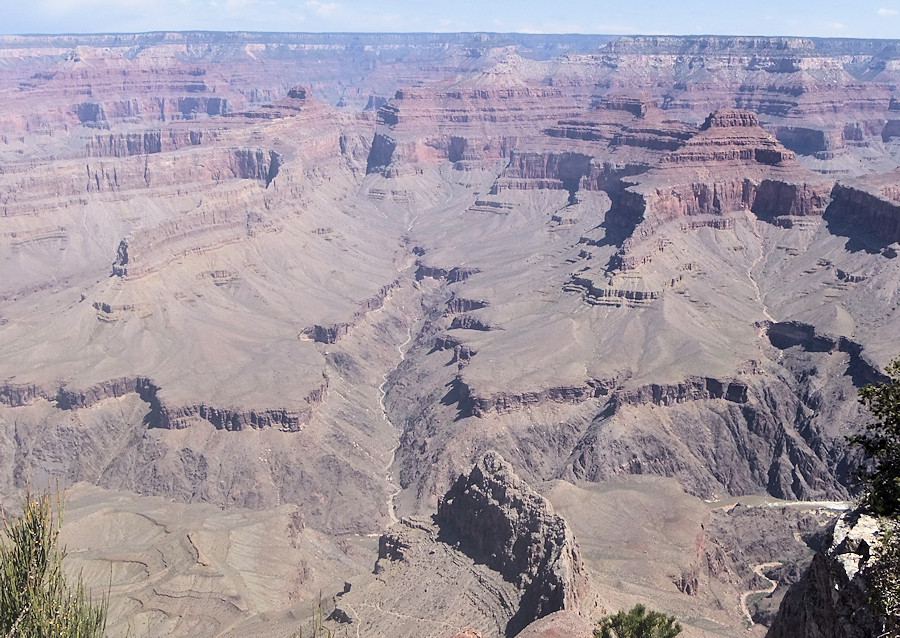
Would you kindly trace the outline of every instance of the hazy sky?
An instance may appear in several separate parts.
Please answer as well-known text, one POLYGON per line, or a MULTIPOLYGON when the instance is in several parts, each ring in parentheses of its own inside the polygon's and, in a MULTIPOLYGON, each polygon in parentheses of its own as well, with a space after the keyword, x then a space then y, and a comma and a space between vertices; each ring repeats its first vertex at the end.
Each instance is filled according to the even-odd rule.
POLYGON ((77 0, 0 0, 0 33, 127 32, 161 30, 350 31, 459 31, 693 34, 701 33, 900 38, 900 0, 758 0, 737 2, 733 0, 700 0, 692 2, 673 0, 549 0, 517 2, 510 0, 77 0))

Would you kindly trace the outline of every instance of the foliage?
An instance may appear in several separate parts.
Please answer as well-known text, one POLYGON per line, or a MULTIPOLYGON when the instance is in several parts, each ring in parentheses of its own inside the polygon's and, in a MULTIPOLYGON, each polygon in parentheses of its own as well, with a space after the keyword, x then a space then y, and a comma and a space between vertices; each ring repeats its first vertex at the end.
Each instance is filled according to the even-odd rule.
POLYGON ((53 511, 53 504, 49 495, 34 496, 29 493, 25 497, 22 514, 11 520, 4 520, 5 540, 0 546, 0 635, 57 638, 90 638, 102 636, 105 628, 108 600, 105 596, 98 605, 93 605, 80 576, 73 586, 68 583, 62 569, 62 560, 66 554, 57 547, 60 518, 60 503, 57 497, 55 517, 53 511))
POLYGON ((900 635, 900 525, 896 521, 892 523, 886 523, 886 530, 881 542, 874 549, 874 558, 866 569, 866 574, 870 589, 870 600, 877 611, 885 620, 888 631, 886 635, 895 636, 900 635))
POLYGON ((887 635, 894 636, 900 635, 900 357, 886 367, 889 382, 868 385, 859 390, 860 402, 867 407, 874 419, 867 427, 865 433, 847 438, 851 443, 860 447, 872 461, 872 467, 861 469, 858 473, 866 488, 862 503, 866 509, 882 517, 884 533, 879 543, 873 549, 872 557, 866 568, 870 602, 886 623, 887 635))
POLYGON ((859 474, 867 488, 864 498, 864 505, 875 514, 882 516, 900 517, 900 357, 887 366, 886 371, 890 379, 887 383, 870 384, 862 388, 859 392, 861 403, 867 407, 875 420, 867 426, 865 433, 848 437, 850 443, 860 446, 873 462, 873 468, 860 470, 859 474))
POLYGON ((629 612, 619 611, 617 614, 605 617, 599 622, 597 627, 594 631, 594 638, 672 638, 681 632, 682 628, 675 618, 655 611, 647 611, 644 605, 637 604, 629 612))

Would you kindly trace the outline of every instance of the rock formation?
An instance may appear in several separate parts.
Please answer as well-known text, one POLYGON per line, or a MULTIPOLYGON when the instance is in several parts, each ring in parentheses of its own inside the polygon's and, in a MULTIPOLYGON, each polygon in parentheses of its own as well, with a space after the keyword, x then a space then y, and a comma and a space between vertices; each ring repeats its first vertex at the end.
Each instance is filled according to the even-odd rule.
POLYGON ((469 474, 460 476, 439 504, 436 520, 447 543, 457 543, 464 552, 502 574, 505 579, 515 583, 523 592, 519 610, 507 626, 507 635, 513 636, 533 621, 556 611, 576 609, 586 586, 581 559, 572 534, 564 520, 553 512, 552 506, 523 482, 497 452, 487 452, 477 463, 469 474))
POLYGON ((61 410, 79 410, 88 408, 105 399, 124 397, 129 394, 137 394, 148 406, 149 411, 146 420, 148 426, 166 429, 179 429, 187 427, 197 420, 206 421, 219 430, 239 431, 250 428, 255 429, 273 427, 286 431, 297 431, 311 418, 313 409, 327 397, 328 379, 304 398, 304 407, 294 408, 260 409, 220 408, 203 404, 174 406, 166 404, 160 397, 160 388, 150 379, 138 377, 111 379, 82 390, 61 387, 55 390, 33 386, 19 386, 7 384, 0 387, 0 403, 13 407, 21 407, 40 399, 51 401, 61 410))
POLYGON ((663 157, 659 166, 634 179, 622 194, 620 215, 627 219, 639 220, 632 234, 624 243, 614 262, 620 269, 629 270, 649 260, 660 245, 646 241, 654 236, 657 228, 673 220, 708 215, 717 216, 750 209, 759 218, 770 221, 785 217, 822 215, 829 200, 832 182, 803 169, 797 163, 794 155, 762 128, 756 113, 739 110, 722 110, 709 115, 699 131, 675 151, 663 157))
POLYGON ((826 212, 826 219, 836 234, 848 236, 853 244, 877 250, 900 241, 900 198, 898 198, 897 171, 885 175, 848 183, 837 183, 831 194, 831 203, 826 212))
POLYGON ((883 635, 884 625, 868 603, 865 568, 882 531, 877 520, 859 511, 854 511, 846 514, 835 522, 823 549, 816 554, 809 569, 800 581, 789 589, 767 636, 771 638, 859 638, 883 635))

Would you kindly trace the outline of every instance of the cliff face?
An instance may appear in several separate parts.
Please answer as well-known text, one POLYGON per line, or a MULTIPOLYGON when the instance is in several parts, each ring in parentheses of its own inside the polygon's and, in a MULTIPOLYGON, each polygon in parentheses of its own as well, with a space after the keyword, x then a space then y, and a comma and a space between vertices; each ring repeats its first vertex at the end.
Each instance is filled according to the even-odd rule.
POLYGON ((516 583, 523 592, 520 608, 507 627, 507 635, 514 635, 531 622, 556 611, 576 609, 586 585, 582 562, 572 534, 564 519, 555 514, 549 502, 535 492, 513 472, 508 463, 497 452, 487 452, 476 464, 469 474, 460 476, 439 504, 436 519, 447 541, 457 541, 464 552, 501 573, 505 579, 516 583))
POLYGON ((62 387, 55 390, 48 388, 30 385, 0 384, 0 403, 13 407, 21 407, 42 399, 53 402, 60 410, 82 410, 107 399, 123 397, 129 394, 137 394, 149 407, 146 424, 151 427, 173 430, 186 428, 201 420, 207 421, 218 430, 238 431, 248 429, 274 428, 289 432, 298 432, 310 419, 316 406, 327 398, 328 380, 324 377, 321 385, 306 396, 302 407, 261 409, 216 407, 201 403, 190 405, 169 405, 160 395, 160 388, 152 380, 142 377, 124 377, 101 382, 85 389, 62 387))
POLYGON ((586 599, 587 574, 570 528, 546 500, 520 479, 498 453, 484 453, 467 475, 461 475, 439 503, 436 517, 403 517, 379 538, 378 555, 372 576, 366 575, 346 584, 343 591, 333 597, 334 610, 328 619, 340 623, 341 631, 363 635, 413 635, 431 638, 446 638, 453 633, 448 628, 467 626, 478 628, 459 636, 514 637, 527 627, 530 635, 591 635, 589 616, 579 608, 586 599))
POLYGON ((864 570, 870 559, 870 552, 877 543, 881 530, 877 520, 856 510, 846 514, 836 521, 824 549, 817 553, 804 578, 789 590, 768 633, 768 638, 870 638, 884 634, 884 622, 873 613, 867 601, 867 588, 864 570))
POLYGON ((881 188, 863 182, 837 183, 831 193, 832 201, 826 212, 826 219, 836 234, 846 235, 854 239, 860 240, 867 246, 882 248, 892 243, 900 241, 900 204, 895 196, 896 181, 881 188))
POLYGON ((393 100, 378 110, 376 132, 367 163, 367 172, 392 177, 410 170, 410 165, 448 160, 458 169, 465 170, 482 162, 508 158, 511 151, 524 139, 540 135, 541 120, 553 120, 573 116, 576 110, 572 99, 555 90, 461 90, 438 93, 426 92, 398 91, 393 100))
POLYGON ((831 188, 831 183, 800 167, 793 152, 786 149, 771 135, 762 128, 755 112, 727 109, 710 114, 698 133, 677 150, 664 157, 659 167, 640 178, 632 189, 643 196, 645 207, 643 214, 645 221, 658 223, 681 216, 723 213, 751 209, 760 217, 771 218, 783 215, 803 215, 822 214, 831 188), (710 173, 713 166, 715 177, 710 173))

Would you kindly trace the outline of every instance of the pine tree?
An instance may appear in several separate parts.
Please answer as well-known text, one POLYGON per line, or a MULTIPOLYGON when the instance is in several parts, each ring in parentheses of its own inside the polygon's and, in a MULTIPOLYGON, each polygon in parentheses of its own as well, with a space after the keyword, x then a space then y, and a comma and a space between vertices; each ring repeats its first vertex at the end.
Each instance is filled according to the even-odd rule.
POLYGON ((637 604, 628 612, 620 611, 616 614, 603 618, 594 632, 595 638, 673 638, 681 632, 682 628, 675 618, 655 611, 648 611, 644 605, 637 604))

